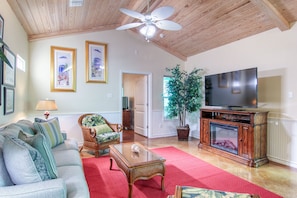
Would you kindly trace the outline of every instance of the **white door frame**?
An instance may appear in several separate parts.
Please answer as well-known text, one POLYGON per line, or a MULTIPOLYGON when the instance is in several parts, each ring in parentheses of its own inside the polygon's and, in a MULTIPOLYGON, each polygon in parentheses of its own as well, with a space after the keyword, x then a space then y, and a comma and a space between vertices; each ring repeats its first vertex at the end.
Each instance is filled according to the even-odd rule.
MULTIPOLYGON (((119 104, 120 112, 122 112, 122 88, 123 74, 136 74, 147 75, 148 79, 148 87, 147 91, 148 91, 147 95, 148 99, 148 109, 147 107, 148 112, 147 119, 148 127, 148 131, 147 138, 150 138, 152 135, 151 119, 152 113, 152 73, 150 72, 143 72, 127 71, 121 70, 120 73, 120 91, 119 104)), ((122 116, 120 116, 121 120, 122 123, 122 116)))

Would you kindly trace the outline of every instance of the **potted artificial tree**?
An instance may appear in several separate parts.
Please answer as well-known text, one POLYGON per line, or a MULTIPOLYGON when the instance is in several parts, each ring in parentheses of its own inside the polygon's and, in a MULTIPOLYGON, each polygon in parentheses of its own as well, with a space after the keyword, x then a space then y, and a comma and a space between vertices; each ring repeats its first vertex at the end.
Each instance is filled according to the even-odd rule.
POLYGON ((167 71, 171 73, 170 79, 167 86, 168 96, 168 108, 167 106, 168 117, 171 118, 178 117, 179 123, 177 127, 178 139, 181 140, 188 140, 189 133, 190 129, 188 124, 186 124, 186 117, 187 113, 197 112, 200 109, 203 97, 202 88, 202 69, 197 69, 195 68, 189 73, 181 69, 179 64, 175 68, 166 68, 166 72, 167 71))

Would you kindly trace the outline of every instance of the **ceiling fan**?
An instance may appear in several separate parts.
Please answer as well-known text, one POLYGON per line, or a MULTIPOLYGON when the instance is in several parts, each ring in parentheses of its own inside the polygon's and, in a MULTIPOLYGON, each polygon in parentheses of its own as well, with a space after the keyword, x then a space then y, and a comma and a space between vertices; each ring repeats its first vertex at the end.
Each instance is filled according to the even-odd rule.
POLYGON ((147 41, 149 42, 149 39, 153 37, 156 31, 156 27, 160 29, 165 30, 175 31, 179 30, 183 27, 177 23, 174 22, 166 19, 173 15, 173 11, 174 13, 174 8, 170 6, 164 6, 156 9, 150 13, 149 10, 149 2, 147 8, 147 12, 146 14, 142 14, 138 12, 131 10, 123 8, 120 8, 120 11, 125 14, 129 16, 140 20, 140 22, 135 22, 123 25, 115 29, 118 30, 124 30, 137 27, 138 27, 142 25, 144 26, 140 29, 140 33, 144 35, 147 41))

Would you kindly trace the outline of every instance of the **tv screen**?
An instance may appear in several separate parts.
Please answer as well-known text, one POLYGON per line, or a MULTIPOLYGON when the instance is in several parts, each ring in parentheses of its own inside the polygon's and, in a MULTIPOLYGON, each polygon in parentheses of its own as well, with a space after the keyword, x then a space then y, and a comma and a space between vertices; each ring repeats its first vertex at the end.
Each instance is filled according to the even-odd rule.
POLYGON ((258 85, 257 68, 251 68, 247 69, 229 72, 205 76, 205 106, 218 106, 231 108, 234 107, 253 108, 257 108, 258 100, 257 95, 258 97, 258 85))
POLYGON ((125 110, 129 109, 129 98, 127 96, 123 96, 122 99, 122 106, 123 110, 125 110))

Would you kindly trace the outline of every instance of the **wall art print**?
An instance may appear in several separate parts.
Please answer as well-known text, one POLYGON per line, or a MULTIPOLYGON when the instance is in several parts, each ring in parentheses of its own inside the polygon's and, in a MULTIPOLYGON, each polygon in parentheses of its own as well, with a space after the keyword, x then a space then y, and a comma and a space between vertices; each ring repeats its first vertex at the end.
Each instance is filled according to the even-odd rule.
POLYGON ((86 41, 86 82, 93 83, 107 83, 107 44, 89 41, 86 41))
POLYGON ((15 98, 14 94, 14 90, 13 88, 5 87, 4 88, 4 115, 10 114, 14 112, 14 98, 15 98))
POLYGON ((4 62, 2 62, 3 68, 3 85, 8 86, 15 87, 15 83, 16 69, 16 57, 14 53, 6 46, 4 46, 3 50, 5 55, 9 61, 11 65, 11 66, 4 62))
POLYGON ((68 48, 53 46, 51 46, 51 69, 50 67, 51 75, 51 91, 54 92, 75 92, 76 90, 76 49, 72 48, 68 48))
POLYGON ((2 16, 0 14, 0 37, 3 41, 4 27, 4 20, 2 16))

